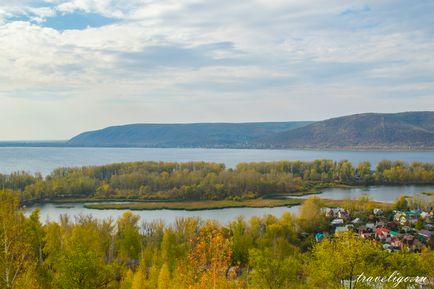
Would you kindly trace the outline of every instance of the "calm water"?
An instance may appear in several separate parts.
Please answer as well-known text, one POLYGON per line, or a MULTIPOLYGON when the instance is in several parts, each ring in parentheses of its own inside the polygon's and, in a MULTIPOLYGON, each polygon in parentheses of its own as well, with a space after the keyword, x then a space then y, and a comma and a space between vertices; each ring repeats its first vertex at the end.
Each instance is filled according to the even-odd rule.
MULTIPOLYGON (((428 198, 428 196, 419 193, 426 192, 434 192, 434 186, 369 186, 371 187, 346 189, 340 188, 331 188, 323 189, 321 194, 317 195, 318 197, 326 199, 338 200, 345 199, 355 199, 363 195, 367 195, 373 199, 371 200, 382 202, 394 202, 398 197, 402 195, 413 196, 419 196, 423 198, 428 198)), ((304 196, 300 198, 306 198, 310 196, 304 196)))
POLYGON ((160 161, 175 161, 179 162, 190 161, 206 161, 224 163, 230 168, 241 162, 288 160, 301 160, 306 161, 318 159, 349 160, 354 164, 367 160, 374 166, 382 159, 413 161, 434 162, 434 152, 390 152, 368 151, 363 152, 347 151, 318 151, 296 150, 264 150, 230 149, 196 149, 174 148, 71 148, 53 147, 43 148, 21 147, 0 147, 0 173, 10 173, 16 171, 39 172, 45 175, 49 173, 55 168, 64 167, 106 164, 116 162, 141 161, 147 160, 160 161))
MULTIPOLYGON (((167 224, 173 224, 177 217, 199 217, 205 220, 211 219, 216 220, 222 224, 226 224, 231 221, 240 216, 243 216, 247 220, 254 216, 261 216, 269 214, 277 216, 281 216, 285 212, 290 212, 294 213, 298 212, 298 207, 254 208, 234 208, 210 210, 191 211, 179 210, 154 210, 132 211, 141 217, 141 221, 148 222, 160 220, 167 224)), ((41 222, 54 221, 58 221, 61 214, 67 214, 72 217, 82 215, 91 215, 96 218, 100 219, 111 218, 115 220, 123 214, 127 210, 104 210, 88 209, 83 207, 83 204, 62 204, 61 206, 67 205, 72 208, 60 208, 58 204, 47 204, 39 206, 41 213, 41 222)), ((27 208, 26 213, 30 213, 34 208, 27 208)))
MULTIPOLYGON (((297 213, 300 206, 288 207, 265 208, 234 208, 211 210, 192 211, 174 210, 154 210, 134 211, 134 213, 140 216, 142 221, 149 221, 162 220, 167 224, 171 224, 179 217, 199 217, 203 219, 213 219, 225 224, 242 215, 245 219, 249 219, 253 216, 261 216, 269 214, 279 217, 285 212, 297 213)), ((397 186, 391 187, 378 186, 361 189, 348 189, 332 188, 324 190, 323 194, 317 196, 323 198, 335 199, 356 198, 364 194, 370 195, 374 200, 388 202, 393 202, 400 194, 411 195, 417 195, 421 192, 430 191, 434 191, 434 186, 397 186)), ((109 218, 116 219, 126 210, 97 210, 84 208, 82 204, 62 204, 62 206, 67 205, 72 208, 65 208, 59 207, 59 204, 46 204, 39 206, 41 213, 41 221, 58 221, 61 214, 68 214, 69 216, 90 215, 100 219, 109 218)), ((27 213, 31 212, 34 208, 27 208, 27 213)))
MULTIPOLYGON (((106 164, 116 162, 139 161, 149 160, 158 161, 206 161, 224 163, 229 167, 233 167, 240 162, 288 160, 301 160, 306 161, 318 159, 349 160, 354 164, 367 160, 375 166, 382 159, 413 161, 434 162, 434 152, 377 152, 327 151, 287 150, 256 150, 234 149, 195 149, 173 148, 69 148, 55 147, 51 148, 9 147, 0 147, 0 173, 8 173, 17 171, 40 172, 45 175, 49 173, 55 168, 77 166, 106 164)), ((297 213, 298 207, 287 208, 280 207, 278 208, 238 208, 196 211, 185 211, 163 210, 135 211, 135 213, 141 216, 142 221, 149 221, 161 219, 167 223, 172 223, 178 217, 200 217, 204 219, 215 219, 222 223, 226 223, 241 215, 247 219, 253 216, 272 214, 278 216, 287 211, 297 213)), ((408 186, 404 187, 372 187, 368 189, 356 189, 346 190, 334 188, 325 190, 321 197, 333 199, 354 198, 365 193, 371 195, 374 200, 390 202, 401 194, 411 195, 423 191, 434 191, 434 187, 421 187, 408 186)), ((88 215, 90 214, 97 218, 119 217, 124 211, 120 210, 94 210, 84 208, 82 204, 70 204, 71 208, 60 208, 54 204, 41 205, 41 221, 50 220, 57 221, 61 213, 76 216, 80 214, 88 215)), ((27 212, 33 210, 29 208, 27 212)))

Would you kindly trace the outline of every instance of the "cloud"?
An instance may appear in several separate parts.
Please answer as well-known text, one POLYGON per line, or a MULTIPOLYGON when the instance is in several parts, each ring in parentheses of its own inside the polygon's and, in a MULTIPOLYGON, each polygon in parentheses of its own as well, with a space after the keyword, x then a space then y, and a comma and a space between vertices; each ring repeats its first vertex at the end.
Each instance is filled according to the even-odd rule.
POLYGON ((236 121, 314 119, 373 110, 433 110, 434 40, 434 3, 430 1, 360 1, 353 3, 319 0, 294 1, 274 0, 231 1, 171 0, 35 0, 10 2, 0 0, 0 103, 9 113, 0 117, 0 123, 16 122, 18 127, 0 126, 0 138, 26 138, 24 126, 18 124, 18 106, 25 112, 26 120, 35 124, 35 134, 45 138, 66 138, 79 131, 111 124, 134 122, 220 121, 236 121), (60 120, 65 130, 50 129, 45 122, 37 128, 38 118, 41 112, 48 117, 62 116, 60 120), (72 108, 81 111, 79 122, 72 108))

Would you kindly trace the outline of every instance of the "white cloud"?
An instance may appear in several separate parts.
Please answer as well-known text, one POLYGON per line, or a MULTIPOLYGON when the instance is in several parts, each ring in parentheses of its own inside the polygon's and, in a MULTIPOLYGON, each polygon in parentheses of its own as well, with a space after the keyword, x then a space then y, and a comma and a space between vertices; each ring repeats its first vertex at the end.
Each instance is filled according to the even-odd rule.
POLYGON ((434 91, 434 63, 432 59, 434 48, 434 20, 429 17, 434 5, 427 0, 414 5, 405 1, 388 2, 361 1, 356 5, 338 1, 264 1, 208 1, 84 0, 20 1, 12 4, 0 0, 0 105, 9 112, 0 116, 0 138, 26 138, 25 123, 32 122, 35 138, 66 138, 79 131, 118 123, 141 122, 212 121, 236 121, 314 119, 365 111, 384 110, 434 109, 432 98, 434 91), (85 29, 54 29, 49 26, 53 18, 67 27, 66 15, 73 21, 75 13, 109 17, 115 20, 111 24, 85 29), (39 121, 41 113, 50 121, 39 121), (15 123, 14 127, 7 125, 11 120, 15 123))

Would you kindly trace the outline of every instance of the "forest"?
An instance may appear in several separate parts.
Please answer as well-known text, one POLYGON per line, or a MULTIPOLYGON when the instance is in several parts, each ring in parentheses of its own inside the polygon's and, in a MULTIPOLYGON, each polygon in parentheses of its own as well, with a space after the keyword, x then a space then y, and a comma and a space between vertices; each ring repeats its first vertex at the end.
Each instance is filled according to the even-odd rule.
MULTIPOLYGON (((388 276, 397 270, 402 276, 434 276, 434 238, 422 251, 415 253, 405 251, 389 253, 372 240, 361 239, 353 232, 328 237, 320 242, 315 241, 313 234, 330 226, 321 210, 322 206, 320 199, 312 197, 303 203, 298 216, 287 213, 278 218, 271 215, 245 220, 241 217, 225 225, 193 218, 179 218, 172 224, 164 224, 160 221, 148 222, 127 211, 117 220, 108 219, 99 220, 89 216, 77 216, 73 219, 65 215, 59 222, 50 222, 43 224, 39 221, 39 209, 35 210, 26 217, 19 208, 19 200, 16 193, 4 189, 0 194, 0 288, 13 289, 93 289, 97 288, 118 289, 197 289, 253 288, 258 289, 331 288, 371 288, 367 284, 353 281, 362 273, 367 276, 388 276)), ((369 200, 361 199, 351 203, 347 209, 362 218, 368 216, 373 207, 369 200)), ((386 283, 384 288, 408 288, 408 283, 396 283, 386 283)), ((403 205, 397 202, 396 207, 403 205)))
POLYGON ((340 185, 356 186, 375 185, 428 184, 434 184, 434 164, 414 162, 410 164, 402 161, 383 160, 372 170, 370 162, 361 162, 355 167, 348 161, 315 160, 310 162, 290 161, 240 163, 233 169, 218 163, 196 162, 179 163, 171 162, 136 162, 74 168, 60 168, 45 176, 23 172, 18 172, 7 175, 0 174, 0 188, 18 191, 22 202, 40 202, 70 198, 117 199, 168 200, 243 200, 279 194, 289 194, 312 191, 318 188, 340 185))

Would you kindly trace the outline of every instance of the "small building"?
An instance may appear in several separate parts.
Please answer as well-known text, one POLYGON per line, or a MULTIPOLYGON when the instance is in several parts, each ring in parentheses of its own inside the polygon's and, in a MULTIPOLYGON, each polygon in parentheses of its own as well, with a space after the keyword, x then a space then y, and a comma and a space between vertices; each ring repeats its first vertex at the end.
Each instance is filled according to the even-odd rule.
POLYGON ((428 241, 433 235, 434 233, 427 230, 422 230, 418 231, 418 236, 423 237, 421 238, 425 241, 428 241))
POLYGON ((323 211, 324 211, 326 216, 332 218, 344 218, 344 219, 349 217, 349 214, 345 209, 341 208, 324 208, 323 211))
POLYGON ((378 208, 374 208, 373 210, 373 214, 377 216, 380 215, 384 214, 383 213, 383 211, 382 210, 378 208))
POLYGON ((337 228, 336 226, 335 233, 335 234, 344 233, 349 231, 349 227, 347 226, 338 226, 337 228))
POLYGON ((401 241, 401 250, 403 250, 407 247, 410 251, 413 251, 414 247, 414 237, 411 235, 405 234, 401 241))
POLYGON ((342 219, 337 218, 337 219, 332 220, 331 225, 335 226, 344 224, 344 220, 342 219))
POLYGON ((391 240, 390 244, 395 247, 399 247, 400 249, 401 245, 401 241, 400 239, 396 237, 392 237, 391 240))
POLYGON ((368 229, 373 230, 375 228, 375 224, 373 223, 369 223, 365 224, 365 227, 368 229))
POLYGON ((355 218, 355 219, 350 222, 354 224, 359 224, 360 222, 360 218, 355 218))
POLYGON ((401 216, 399 220, 400 224, 403 226, 407 225, 409 223, 407 217, 408 216, 402 215, 401 216))
POLYGON ((366 239, 372 239, 374 237, 374 233, 368 232, 361 232, 360 235, 361 238, 366 239))
POLYGON ((389 236, 390 229, 389 231, 387 228, 381 227, 382 228, 377 228, 375 231, 375 237, 378 239, 382 240, 386 240, 389 236))
POLYGON ((316 242, 320 242, 321 241, 325 238, 325 234, 321 233, 317 233, 315 236, 315 238, 316 242))
POLYGON ((399 211, 397 211, 394 216, 394 221, 399 222, 400 222, 401 218, 402 215, 403 217, 403 214, 399 211))

